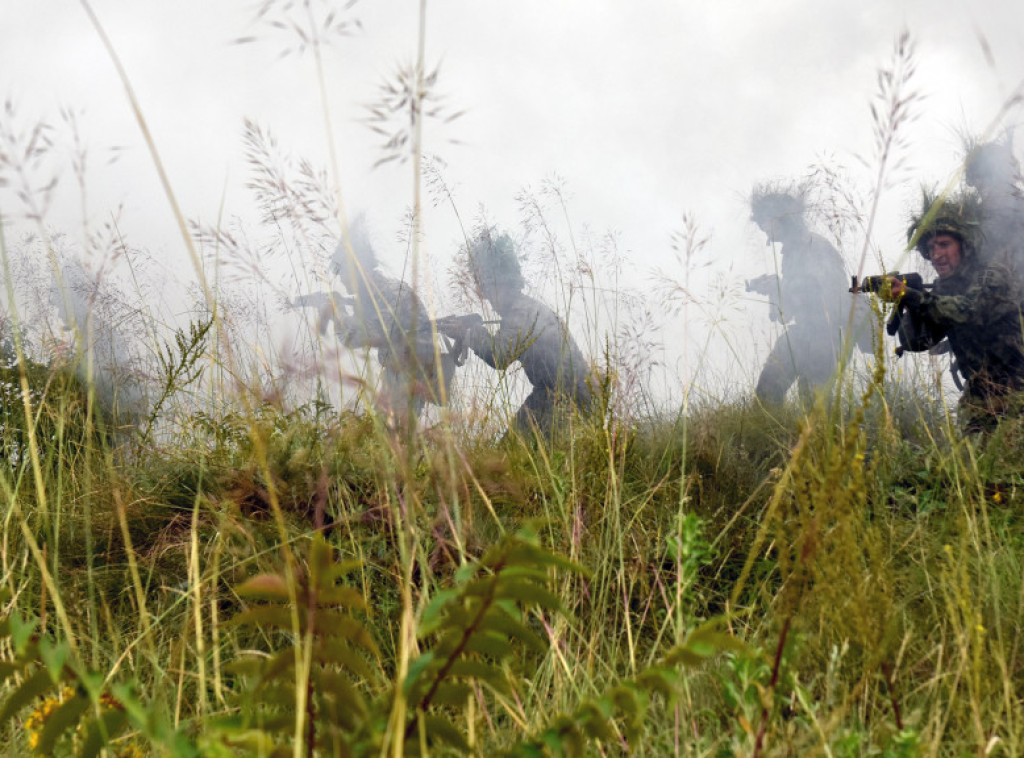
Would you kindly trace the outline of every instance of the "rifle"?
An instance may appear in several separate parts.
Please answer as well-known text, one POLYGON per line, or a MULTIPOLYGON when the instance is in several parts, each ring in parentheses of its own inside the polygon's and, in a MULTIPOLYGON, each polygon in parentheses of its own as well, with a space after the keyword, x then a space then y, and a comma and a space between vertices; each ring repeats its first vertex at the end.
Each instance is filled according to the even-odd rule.
MULTIPOLYGON (((917 273, 902 274, 898 272, 887 274, 869 276, 858 282, 858 277, 855 275, 851 277, 851 293, 865 292, 874 294, 885 293, 891 288, 891 279, 901 279, 907 289, 914 289, 922 292, 933 287, 933 284, 925 283, 921 275, 917 273)), ((891 336, 895 336, 900 333, 901 321, 904 309, 898 302, 891 314, 886 326, 886 332, 891 336)), ((906 348, 901 344, 895 351, 897 357, 901 357, 906 348)))
POLYGON ((856 275, 851 276, 851 287, 848 292, 855 293, 862 292, 876 294, 885 291, 893 277, 902 280, 907 288, 923 291, 932 288, 933 284, 926 284, 920 274, 916 273, 901 274, 899 271, 886 274, 868 276, 859 281, 856 275))
POLYGON ((453 337, 454 343, 449 351, 455 355, 455 366, 462 366, 466 360, 468 348, 466 341, 468 334, 472 329, 486 325, 500 324, 500 320, 485 320, 478 314, 468 314, 464 315, 453 315, 440 318, 432 323, 425 324, 425 328, 434 329, 447 337, 453 337))

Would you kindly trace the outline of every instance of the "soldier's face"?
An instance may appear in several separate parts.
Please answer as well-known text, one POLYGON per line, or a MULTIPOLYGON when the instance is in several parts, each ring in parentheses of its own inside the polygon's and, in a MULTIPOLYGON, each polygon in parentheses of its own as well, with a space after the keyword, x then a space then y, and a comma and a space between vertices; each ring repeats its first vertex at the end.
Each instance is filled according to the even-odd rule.
POLYGON ((928 243, 928 249, 930 260, 938 276, 942 279, 953 274, 961 263, 962 256, 961 245, 957 238, 948 234, 936 234, 928 243))

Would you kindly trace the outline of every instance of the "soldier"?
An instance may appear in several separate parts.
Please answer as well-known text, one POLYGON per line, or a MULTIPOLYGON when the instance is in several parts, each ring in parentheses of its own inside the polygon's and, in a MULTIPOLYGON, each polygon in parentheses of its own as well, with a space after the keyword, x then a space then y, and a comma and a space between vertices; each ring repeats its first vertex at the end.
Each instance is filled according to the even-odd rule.
MULTIPOLYGON (((747 290, 768 296, 770 303, 770 319, 785 325, 785 331, 776 341, 761 371, 756 387, 757 398, 764 404, 781 404, 788 390, 796 380, 801 398, 806 402, 811 398, 814 389, 827 383, 835 374, 843 348, 843 333, 847 326, 853 304, 848 289, 848 278, 842 256, 826 239, 810 230, 805 219, 805 194, 803 190, 782 190, 762 186, 755 188, 751 198, 752 219, 767 236, 767 244, 780 243, 781 262, 779 266, 781 275, 766 275, 747 282, 747 290)), ((870 349, 871 331, 861 315, 857 324, 861 346, 870 349)))
POLYGON ((925 196, 922 212, 913 222, 908 232, 908 238, 926 260, 930 261, 939 277, 930 291, 910 288, 899 278, 891 278, 891 290, 881 294, 897 304, 898 333, 900 342, 905 350, 924 351, 947 337, 965 386, 959 402, 959 420, 967 432, 988 431, 1015 405, 1014 393, 1024 388, 1024 342, 1022 335, 1020 289, 1006 266, 981 259, 978 249, 980 200, 974 193, 965 192, 955 198, 933 201, 925 196))
POLYGON ((589 364, 564 323, 550 308, 522 292, 525 286, 514 244, 510 238, 491 229, 485 229, 468 246, 468 260, 473 282, 481 296, 489 302, 501 319, 499 330, 493 335, 479 322, 467 328, 461 326, 451 336, 464 339, 467 346, 490 366, 502 371, 518 360, 533 388, 515 417, 512 427, 521 433, 530 433, 533 424, 544 434, 550 434, 558 404, 568 402, 582 409, 589 407, 591 396, 589 364))
POLYGON ((349 296, 333 291, 302 295, 292 300, 292 307, 316 307, 318 311, 317 328, 322 335, 333 322, 336 338, 349 348, 375 348, 381 369, 382 385, 378 404, 402 426, 417 418, 428 402, 439 406, 447 403, 456 366, 461 365, 459 351, 446 336, 435 346, 432 324, 424 303, 409 284, 386 275, 379 266, 364 217, 358 215, 350 225, 348 243, 339 243, 332 257, 332 271, 342 281, 349 296))
POLYGON ((970 151, 966 159, 965 174, 966 183, 977 191, 980 198, 980 252, 985 260, 1006 266, 1014 273, 1019 283, 1024 284, 1024 197, 1020 189, 1021 172, 1008 139, 980 144, 970 151))

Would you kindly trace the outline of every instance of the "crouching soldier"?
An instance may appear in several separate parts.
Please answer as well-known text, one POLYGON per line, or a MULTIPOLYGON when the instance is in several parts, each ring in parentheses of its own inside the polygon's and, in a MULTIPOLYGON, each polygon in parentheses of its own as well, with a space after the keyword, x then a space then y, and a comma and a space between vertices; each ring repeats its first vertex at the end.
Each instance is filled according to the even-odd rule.
MULTIPOLYGON (((491 334, 481 321, 467 328, 462 324, 450 336, 464 340, 465 345, 490 366, 502 371, 518 360, 533 389, 515 416, 512 426, 518 433, 529 434, 535 426, 545 437, 551 432, 559 405, 586 409, 591 403, 590 366, 565 324, 549 307, 524 293, 525 285, 512 239, 487 228, 468 245, 468 261, 473 282, 480 296, 488 301, 500 317, 500 326, 495 334, 491 334)), ((444 320, 438 323, 439 330, 444 328, 444 320)))
POLYGON ((934 268, 938 278, 930 290, 909 288, 900 278, 891 278, 891 289, 882 295, 897 303, 896 328, 901 345, 906 351, 925 351, 947 337, 963 382, 958 414, 960 423, 967 432, 990 431, 1002 416, 1019 410, 1019 391, 1024 389, 1024 342, 1022 338, 1021 295, 1014 277, 1006 267, 984 261, 979 252, 978 200, 974 194, 965 193, 956 198, 931 202, 926 196, 921 215, 914 220, 908 232, 908 240, 934 268))

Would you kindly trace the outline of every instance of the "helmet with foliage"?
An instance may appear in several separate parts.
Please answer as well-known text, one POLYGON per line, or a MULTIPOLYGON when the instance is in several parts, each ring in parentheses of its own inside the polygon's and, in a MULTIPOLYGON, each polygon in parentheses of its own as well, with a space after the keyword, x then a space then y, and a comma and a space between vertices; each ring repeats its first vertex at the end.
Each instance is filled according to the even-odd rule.
POLYGON ((521 271, 514 241, 509 235, 492 227, 486 227, 477 234, 467 247, 469 267, 476 286, 485 292, 496 289, 519 292, 525 288, 525 280, 521 271))
POLYGON ((767 231, 784 220, 802 220, 806 209, 807 188, 801 185, 782 184, 777 182, 756 184, 750 196, 751 218, 758 226, 767 231))
POLYGON ((980 199, 975 191, 964 190, 952 195, 938 195, 931 191, 923 190, 921 210, 912 220, 907 232, 908 246, 915 247, 926 260, 930 260, 929 243, 934 236, 944 234, 952 236, 960 242, 962 256, 971 257, 976 253, 980 240, 980 228, 981 208, 980 199))
POLYGON ((1014 154, 1011 138, 1008 136, 1000 140, 969 145, 965 159, 965 179, 970 186, 980 189, 987 187, 993 187, 1004 191, 1020 178, 1020 166, 1014 154))

